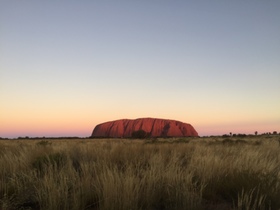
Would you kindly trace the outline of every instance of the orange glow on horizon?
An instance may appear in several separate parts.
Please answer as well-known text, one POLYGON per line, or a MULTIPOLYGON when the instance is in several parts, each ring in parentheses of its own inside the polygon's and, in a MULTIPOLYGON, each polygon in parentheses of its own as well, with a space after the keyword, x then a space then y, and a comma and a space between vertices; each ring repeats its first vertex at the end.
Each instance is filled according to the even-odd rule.
MULTIPOLYGON (((46 136, 52 137, 67 136, 73 136, 86 137, 90 136, 92 131, 97 124, 107 121, 105 120, 100 120, 96 119, 95 121, 88 122, 89 120, 78 119, 66 120, 58 119, 54 121, 35 121, 35 120, 27 122, 19 121, 13 122, 12 119, 9 123, 5 123, 0 129, 0 137, 9 137, 28 136, 32 137, 39 136, 37 137, 46 136)), ((214 123, 210 124, 204 123, 190 123, 194 127, 200 136, 218 135, 229 134, 229 132, 236 133, 252 134, 257 130, 259 134, 263 133, 276 131, 279 132, 279 122, 255 123, 251 123, 247 122, 239 123, 214 123)), ((184 122, 189 123, 184 120, 178 120, 184 122)), ((114 118, 109 120, 115 120, 114 118)))

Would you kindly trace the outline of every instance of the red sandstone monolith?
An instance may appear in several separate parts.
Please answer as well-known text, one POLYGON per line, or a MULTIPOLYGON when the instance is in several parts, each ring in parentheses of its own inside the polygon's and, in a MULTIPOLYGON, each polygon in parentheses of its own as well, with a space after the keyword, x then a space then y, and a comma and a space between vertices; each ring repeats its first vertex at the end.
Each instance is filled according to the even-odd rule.
POLYGON ((198 136, 198 134, 191 124, 185 123, 179 121, 153 118, 140 118, 135 120, 125 119, 118 120, 102 123, 97 125, 94 129, 91 137, 114 138, 127 138, 131 137, 134 131, 143 130, 151 137, 179 137, 198 136))

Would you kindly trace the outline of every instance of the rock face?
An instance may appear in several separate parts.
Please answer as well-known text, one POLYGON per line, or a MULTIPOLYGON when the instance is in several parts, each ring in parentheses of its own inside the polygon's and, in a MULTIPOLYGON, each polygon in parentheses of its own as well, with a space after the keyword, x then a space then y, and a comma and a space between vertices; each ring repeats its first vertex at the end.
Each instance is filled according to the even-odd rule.
POLYGON ((152 137, 181 137, 194 136, 198 136, 198 134, 194 128, 189 124, 178 121, 153 118, 140 118, 133 120, 128 119, 124 119, 113 121, 107 122, 97 125, 94 129, 91 137, 107 137, 118 138, 125 137, 123 138, 131 137, 134 131, 143 130, 147 133, 152 137))

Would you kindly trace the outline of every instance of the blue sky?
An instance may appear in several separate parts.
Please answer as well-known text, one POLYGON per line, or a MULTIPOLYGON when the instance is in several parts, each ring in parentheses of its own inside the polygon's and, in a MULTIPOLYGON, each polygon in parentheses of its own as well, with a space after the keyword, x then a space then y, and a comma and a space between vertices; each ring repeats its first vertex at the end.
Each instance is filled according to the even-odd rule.
POLYGON ((14 137, 20 135, 69 135, 88 136, 95 125, 104 121, 125 118, 152 117, 175 119, 192 124, 201 135, 221 134, 231 132, 253 133, 256 129, 262 132, 276 130, 280 133, 280 58, 280 1, 272 1, 128 1, 38 1, 32 0, 20 1, 0 0, 0 94, 1 98, 0 111, 0 136, 14 137))

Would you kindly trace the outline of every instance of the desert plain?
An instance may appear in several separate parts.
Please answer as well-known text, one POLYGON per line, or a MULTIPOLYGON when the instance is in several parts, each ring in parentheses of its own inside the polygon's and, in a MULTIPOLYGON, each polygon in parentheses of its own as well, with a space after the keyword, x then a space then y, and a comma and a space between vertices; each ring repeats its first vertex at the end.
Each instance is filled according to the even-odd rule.
POLYGON ((123 210, 132 209, 136 210, 145 209, 158 210, 163 209, 216 210, 227 210, 280 209, 280 135, 266 134, 262 135, 242 135, 201 137, 126 139, 119 138, 111 139, 81 138, 61 139, 47 138, 33 139, 29 138, 0 140, 0 210, 27 209, 41 210, 80 209, 94 209, 98 210, 117 209, 123 210))

